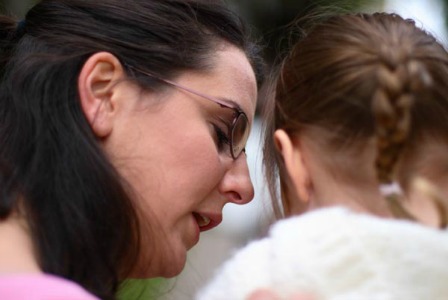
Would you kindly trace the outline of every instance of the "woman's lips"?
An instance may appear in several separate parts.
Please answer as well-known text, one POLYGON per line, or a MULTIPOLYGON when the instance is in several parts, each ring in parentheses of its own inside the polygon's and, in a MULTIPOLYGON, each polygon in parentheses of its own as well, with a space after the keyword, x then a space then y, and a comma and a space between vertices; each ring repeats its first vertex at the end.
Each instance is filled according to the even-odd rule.
POLYGON ((207 217, 198 213, 193 213, 193 214, 198 225, 201 228, 209 225, 211 221, 210 218, 207 217))
POLYGON ((190 249, 199 242, 201 232, 209 230, 219 225, 222 221, 222 214, 206 213, 197 212, 193 212, 192 215, 192 220, 195 225, 195 230, 194 235, 189 243, 188 249, 190 249))
POLYGON ((208 213, 197 212, 193 212, 193 216, 194 216, 200 230, 202 232, 209 230, 219 225, 222 221, 222 214, 208 213))

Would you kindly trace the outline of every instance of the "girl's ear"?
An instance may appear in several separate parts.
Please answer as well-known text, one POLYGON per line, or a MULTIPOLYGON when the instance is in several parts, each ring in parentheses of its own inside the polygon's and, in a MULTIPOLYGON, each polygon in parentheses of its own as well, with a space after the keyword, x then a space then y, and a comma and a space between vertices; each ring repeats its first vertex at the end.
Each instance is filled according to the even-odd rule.
MULTIPOLYGON (((296 193, 297 201, 301 201, 302 206, 304 204, 308 205, 310 200, 311 192, 311 179, 309 170, 306 165, 304 160, 303 153, 299 140, 293 141, 287 133, 281 129, 277 129, 274 134, 274 139, 276 147, 283 159, 285 169, 290 180, 288 181, 292 186, 287 188, 296 193)), ((294 206, 292 202, 289 206, 294 206)))
POLYGON ((113 54, 106 52, 100 52, 91 56, 85 63, 81 70, 78 80, 78 90, 82 109, 95 135, 100 138, 105 138, 112 132, 115 114, 116 116, 117 105, 115 97, 115 93, 119 86, 115 83, 124 76, 124 70, 119 60, 113 54))

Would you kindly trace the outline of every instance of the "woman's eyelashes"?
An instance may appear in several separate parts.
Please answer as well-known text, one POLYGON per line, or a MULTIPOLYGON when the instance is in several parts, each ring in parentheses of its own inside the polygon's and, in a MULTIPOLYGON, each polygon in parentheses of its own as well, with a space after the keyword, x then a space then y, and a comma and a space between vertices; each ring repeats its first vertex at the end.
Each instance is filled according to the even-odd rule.
MULTIPOLYGON (((224 131, 228 131, 228 129, 224 130, 218 125, 217 124, 213 124, 214 129, 216 136, 216 142, 218 151, 221 152, 227 149, 230 144, 230 139, 229 134, 224 131)), ((227 128, 229 128, 228 125, 227 128)))

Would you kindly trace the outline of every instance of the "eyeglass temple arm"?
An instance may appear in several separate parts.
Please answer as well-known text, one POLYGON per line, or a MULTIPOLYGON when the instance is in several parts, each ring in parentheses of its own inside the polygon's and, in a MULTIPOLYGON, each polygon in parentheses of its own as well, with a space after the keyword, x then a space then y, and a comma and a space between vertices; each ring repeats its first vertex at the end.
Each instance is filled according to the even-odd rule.
POLYGON ((206 95, 182 85, 177 83, 170 80, 164 79, 157 76, 148 72, 143 71, 130 65, 126 64, 126 66, 133 70, 145 75, 149 76, 157 80, 158 80, 175 87, 181 90, 183 90, 200 97, 214 102, 224 107, 234 109, 234 107, 233 107, 221 100, 211 96, 206 95))

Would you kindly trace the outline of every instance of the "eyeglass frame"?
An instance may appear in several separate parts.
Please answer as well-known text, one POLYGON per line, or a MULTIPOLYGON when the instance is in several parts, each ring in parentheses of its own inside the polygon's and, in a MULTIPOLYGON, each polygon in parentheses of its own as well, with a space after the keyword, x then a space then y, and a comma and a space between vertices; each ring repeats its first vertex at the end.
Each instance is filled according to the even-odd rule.
POLYGON ((185 91, 192 94, 213 102, 225 108, 232 109, 235 113, 234 118, 228 129, 229 130, 230 150, 231 157, 235 160, 244 152, 245 154, 245 149, 250 131, 250 125, 249 120, 245 112, 238 108, 234 107, 215 97, 203 94, 202 92, 197 91, 185 86, 170 80, 159 77, 153 74, 127 64, 126 65, 129 69, 153 78, 171 86, 180 90, 185 91), (233 138, 233 134, 238 120, 241 116, 245 118, 248 132, 246 140, 242 149, 236 151, 239 151, 238 155, 235 155, 234 143, 233 138))

